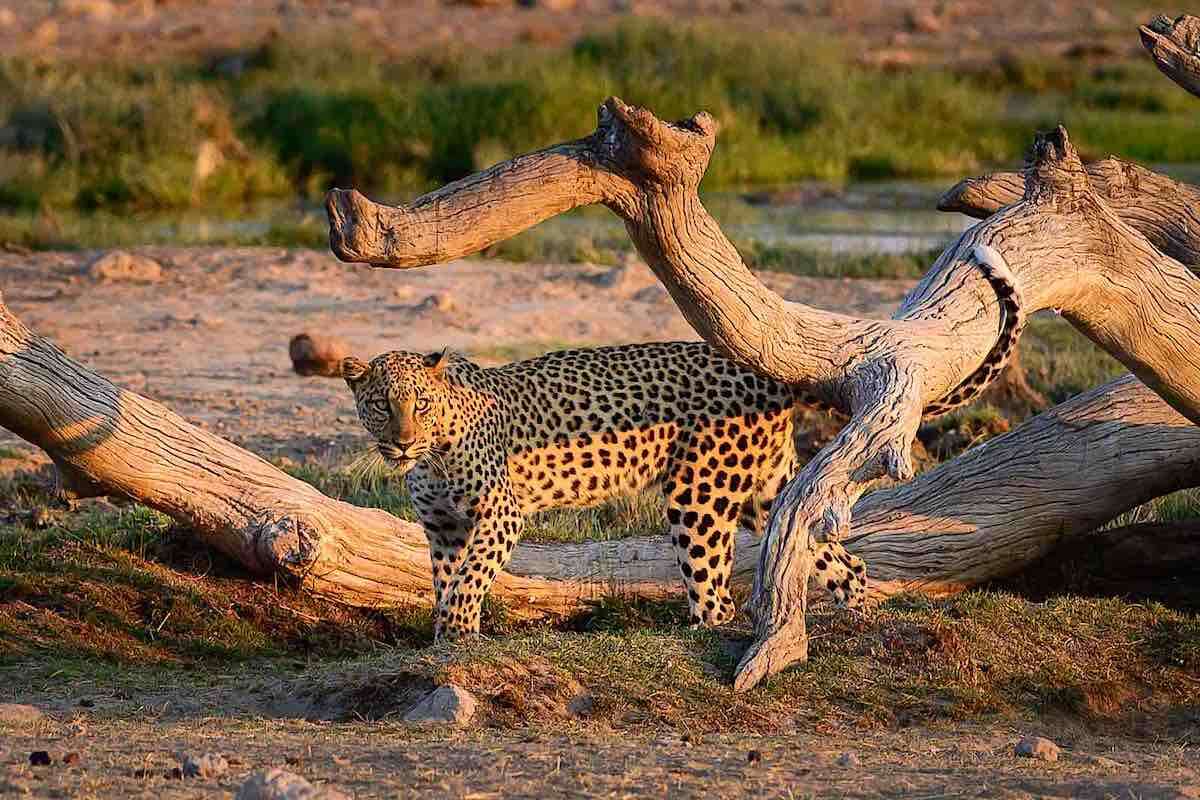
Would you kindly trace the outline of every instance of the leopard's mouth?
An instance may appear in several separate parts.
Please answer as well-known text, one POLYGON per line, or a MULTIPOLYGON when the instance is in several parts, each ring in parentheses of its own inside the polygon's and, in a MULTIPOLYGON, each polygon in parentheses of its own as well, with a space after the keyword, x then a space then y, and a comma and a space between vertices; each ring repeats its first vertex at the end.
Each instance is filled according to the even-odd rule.
POLYGON ((405 452, 394 446, 386 443, 381 442, 377 444, 377 448, 385 463, 393 472, 400 474, 405 473, 418 463, 427 452, 427 449, 405 452))

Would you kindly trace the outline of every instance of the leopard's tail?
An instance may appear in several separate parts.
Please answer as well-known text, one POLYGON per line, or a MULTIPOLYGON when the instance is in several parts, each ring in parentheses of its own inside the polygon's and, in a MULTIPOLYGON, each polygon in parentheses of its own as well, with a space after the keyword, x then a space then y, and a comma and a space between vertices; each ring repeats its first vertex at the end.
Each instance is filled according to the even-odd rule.
POLYGON ((979 244, 974 247, 973 259, 995 292, 1001 307, 1001 326, 997 340, 979 367, 940 400, 930 404, 924 409, 923 417, 937 417, 976 399, 1001 372, 1012 358, 1022 330, 1026 321, 1021 294, 1014 276, 999 252, 987 245, 979 244))

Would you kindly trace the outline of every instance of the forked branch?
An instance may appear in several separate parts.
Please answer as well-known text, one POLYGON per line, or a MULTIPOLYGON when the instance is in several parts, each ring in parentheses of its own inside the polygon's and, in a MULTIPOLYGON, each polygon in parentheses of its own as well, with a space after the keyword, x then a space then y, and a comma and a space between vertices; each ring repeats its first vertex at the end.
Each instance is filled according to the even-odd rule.
POLYGON ((354 193, 334 192, 330 197, 331 241, 339 257, 399 268, 434 263, 449 254, 464 255, 564 209, 602 201, 623 218, 633 242, 694 327, 709 343, 762 374, 803 387, 853 416, 847 429, 790 484, 773 515, 753 603, 759 638, 737 679, 742 689, 803 654, 804 575, 810 537, 848 529, 851 506, 882 464, 902 473, 899 442, 911 441, 916 410, 967 400, 999 370, 1024 313, 1058 307, 1079 328, 1119 358, 1185 416, 1200 421, 1200 367, 1191 356, 1200 350, 1200 284, 1183 266, 1159 252, 1104 204, 1063 130, 1038 139, 1020 201, 967 232, 942 255, 890 320, 855 319, 784 301, 755 278, 700 201, 696 191, 715 145, 716 126, 705 113, 673 125, 612 98, 602 106, 597 132, 577 142, 517 158, 395 210, 379 206, 354 193), (415 237, 407 229, 415 215, 422 230, 435 230, 438 247, 395 247, 415 237), (1014 319, 1003 300, 1019 288, 1025 295, 1014 319), (533 173, 549 176, 536 193, 528 193, 533 173), (550 167, 567 157, 573 165, 550 167))

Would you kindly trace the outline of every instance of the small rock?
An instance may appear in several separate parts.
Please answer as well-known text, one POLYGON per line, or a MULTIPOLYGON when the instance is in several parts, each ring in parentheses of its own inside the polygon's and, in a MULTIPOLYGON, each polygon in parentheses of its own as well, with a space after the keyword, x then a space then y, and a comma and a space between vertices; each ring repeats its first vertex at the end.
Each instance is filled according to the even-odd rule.
POLYGON ((1015 755, 1023 757, 1052 762, 1057 761, 1060 753, 1060 748, 1052 741, 1043 737, 1023 737, 1015 747, 1015 755))
POLYGON ((762 755, 760 751, 756 750, 750 750, 747 754, 747 762, 750 764, 757 764, 762 762, 762 755))
POLYGON ((465 726, 470 722, 476 712, 477 704, 473 696, 465 690, 456 686, 448 685, 437 688, 414 706, 404 717, 404 722, 420 725, 432 725, 447 724, 457 727, 465 726))
POLYGON ((31 705, 23 704, 0 704, 0 724, 19 725, 29 725, 42 720, 46 717, 39 709, 31 705))
POLYGON ((568 702, 567 707, 568 713, 577 718, 585 719, 591 716, 595 707, 595 701, 593 696, 587 693, 583 693, 573 698, 568 702))
POLYGON ((1114 770, 1124 768, 1124 765, 1117 761, 1101 756, 1092 755, 1087 757, 1088 763, 1101 768, 1114 770))
POLYGON ((185 778, 218 778, 228 772, 229 766, 225 758, 219 754, 207 753, 199 757, 188 755, 182 760, 182 772, 185 778))
POLYGON ((236 800, 348 800, 346 795, 336 790, 315 787, 302 777, 278 768, 255 772, 241 786, 236 796, 236 800))
POLYGON ((861 766, 861 761, 855 753, 851 752, 844 752, 837 758, 836 762, 838 766, 848 768, 861 766))
POLYGON ((41 750, 31 752, 29 758, 29 762, 31 766, 47 766, 52 763, 52 759, 48 751, 41 750))
POLYGON ((669 296, 665 288, 658 286, 650 286, 639 290, 633 294, 631 299, 636 302, 647 303, 660 303, 669 300, 669 296))
POLYGON ((78 765, 81 761, 81 757, 79 753, 75 752, 69 752, 63 756, 62 761, 63 764, 71 766, 78 765))
POLYGON ((159 263, 147 257, 129 253, 121 250, 113 250, 99 257, 90 264, 88 270, 90 276, 95 280, 105 282, 152 283, 159 283, 162 279, 162 269, 159 263))

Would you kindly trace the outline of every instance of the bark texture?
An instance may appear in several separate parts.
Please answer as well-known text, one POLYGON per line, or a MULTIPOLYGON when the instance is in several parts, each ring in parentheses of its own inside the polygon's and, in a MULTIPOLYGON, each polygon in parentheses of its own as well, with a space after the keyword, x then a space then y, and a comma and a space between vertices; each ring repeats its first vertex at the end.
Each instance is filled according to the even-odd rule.
POLYGON ((1180 86, 1194 95, 1200 96, 1200 18, 1185 14, 1173 20, 1163 15, 1158 16, 1148 25, 1141 27, 1139 32, 1144 46, 1148 51, 1161 71, 1180 86))

